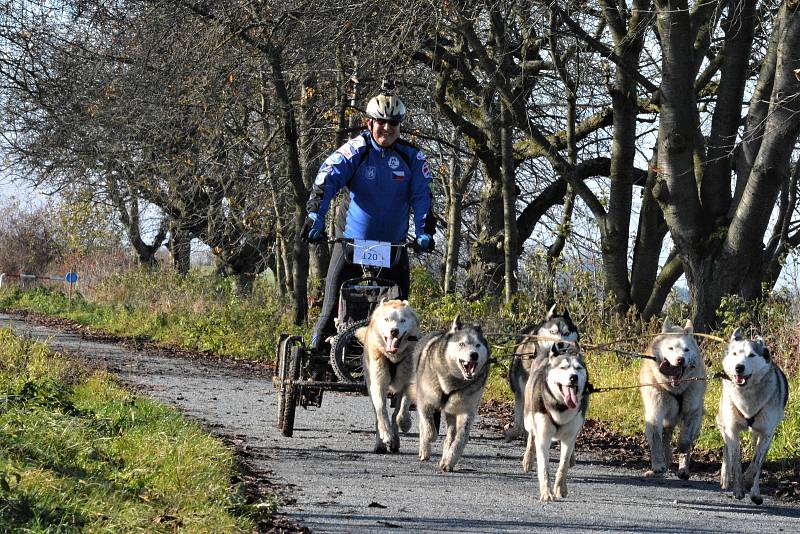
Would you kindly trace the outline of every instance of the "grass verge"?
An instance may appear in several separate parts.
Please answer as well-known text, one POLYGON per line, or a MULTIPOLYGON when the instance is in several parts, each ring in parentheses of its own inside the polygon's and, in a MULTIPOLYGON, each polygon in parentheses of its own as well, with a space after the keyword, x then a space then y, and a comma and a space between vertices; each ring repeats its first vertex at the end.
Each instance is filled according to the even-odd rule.
POLYGON ((268 519, 276 503, 247 504, 242 486, 231 484, 235 471, 234 453, 195 424, 182 419, 175 410, 124 391, 110 375, 82 370, 72 362, 48 351, 44 346, 15 336, 8 330, 0 330, 0 531, 119 532, 170 532, 179 529, 195 532, 249 532, 268 519))

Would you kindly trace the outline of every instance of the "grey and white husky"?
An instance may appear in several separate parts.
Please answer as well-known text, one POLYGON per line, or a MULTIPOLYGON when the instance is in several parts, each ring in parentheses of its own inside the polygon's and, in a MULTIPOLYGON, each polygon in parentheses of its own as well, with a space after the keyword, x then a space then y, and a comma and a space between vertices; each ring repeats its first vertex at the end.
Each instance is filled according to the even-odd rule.
POLYGON ((677 475, 683 479, 689 478, 691 451, 700 431, 704 410, 703 404, 706 387, 704 361, 693 335, 693 324, 688 320, 683 328, 674 325, 666 318, 662 327, 662 333, 652 340, 649 351, 654 360, 642 360, 639 376, 640 389, 644 407, 645 434, 650 448, 651 469, 645 472, 646 477, 662 476, 672 463, 672 435, 676 426, 681 426, 677 446, 679 456, 677 475))
POLYGON ((746 491, 750 491, 750 500, 759 506, 763 502, 759 488, 759 479, 762 463, 769 449, 776 428, 783 418, 788 398, 788 384, 784 373, 772 362, 770 353, 760 336, 753 340, 745 340, 737 328, 731 336, 726 354, 723 359, 723 368, 728 380, 724 380, 719 412, 716 418, 716 422, 724 441, 723 456, 720 474, 721 490, 733 490, 736 499, 742 499, 746 491), (741 466, 741 450, 739 434, 749 427, 752 433, 755 454, 743 476, 741 466))
POLYGON ((488 376, 490 349, 479 325, 464 326, 457 315, 449 331, 428 334, 419 341, 415 350, 416 372, 416 400, 419 423, 419 459, 426 462, 430 456, 430 444, 438 432, 433 423, 434 412, 440 411, 445 415, 446 429, 442 455, 439 466, 442 471, 452 471, 459 460, 468 439, 471 425, 475 419, 485 384, 488 376))
POLYGON ((531 468, 535 448, 540 496, 540 501, 545 502, 567 496, 566 476, 571 463, 577 436, 584 423, 588 406, 588 373, 578 344, 560 341, 553 344, 547 357, 535 360, 525 390, 524 424, 528 434, 527 446, 523 459, 523 471, 528 472, 531 468), (552 491, 550 487, 549 464, 549 450, 553 441, 560 442, 560 460, 552 491))
POLYGON ((556 341, 563 340, 577 342, 580 338, 578 330, 571 318, 567 309, 560 315, 555 312, 556 303, 549 310, 544 320, 537 324, 524 328, 521 333, 521 339, 515 350, 515 354, 509 369, 508 380, 515 397, 514 418, 513 425, 505 430, 505 441, 511 441, 522 436, 524 432, 523 412, 524 408, 525 389, 531 367, 534 360, 547 357, 551 348, 556 341))

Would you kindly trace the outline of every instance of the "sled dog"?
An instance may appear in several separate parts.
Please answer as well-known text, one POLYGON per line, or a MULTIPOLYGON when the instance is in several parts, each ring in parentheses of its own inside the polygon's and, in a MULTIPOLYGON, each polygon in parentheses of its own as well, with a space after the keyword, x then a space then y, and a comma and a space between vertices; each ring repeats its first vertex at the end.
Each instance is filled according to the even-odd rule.
POLYGON ((662 333, 653 339, 648 352, 654 359, 642 359, 639 376, 640 390, 644 407, 645 434, 650 448, 651 469, 645 472, 646 477, 660 476, 672 465, 672 435, 676 426, 680 426, 680 433, 677 444, 679 458, 677 475, 683 479, 689 478, 691 450, 699 434, 704 411, 703 403, 706 387, 704 361, 693 335, 693 325, 688 319, 683 328, 674 325, 667 319, 663 322, 662 333))
POLYGON ((575 342, 579 341, 579 333, 566 308, 562 316, 555 313, 556 303, 548 311, 545 319, 536 325, 527 327, 523 330, 509 369, 508 380, 515 398, 514 415, 513 425, 505 430, 505 441, 510 442, 524 434, 524 424, 523 417, 525 389, 533 359, 546 358, 555 341, 564 340, 575 342))
POLYGON ((528 434, 527 445, 523 460, 523 470, 528 473, 531 468, 535 449, 541 503, 567 496, 566 476, 571 463, 577 436, 584 423, 588 404, 588 375, 579 346, 575 343, 559 341, 552 345, 548 355, 533 362, 525 389, 524 427, 528 434), (560 460, 552 491, 550 487, 549 464, 549 450, 553 441, 560 442, 560 460))
POLYGON ((364 374, 369 396, 373 405, 376 418, 376 437, 374 451, 378 453, 395 452, 399 451, 399 436, 398 427, 405 432, 409 430, 411 423, 409 410, 411 401, 409 391, 414 369, 413 350, 419 335, 419 318, 407 301, 384 299, 374 310, 367 326, 358 329, 355 334, 364 347, 362 359, 364 374), (388 393, 396 394, 398 400, 391 421, 388 414, 387 397, 388 393))
POLYGON ((431 333, 420 340, 415 351, 416 371, 416 398, 419 423, 419 459, 426 462, 430 456, 430 444, 438 432, 433 423, 434 412, 439 411, 445 415, 446 431, 439 468, 443 471, 452 471, 459 460, 468 439, 470 427, 474 421, 488 374, 490 349, 479 325, 465 326, 457 315, 449 331, 431 333))
POLYGON ((722 490, 733 490, 736 499, 742 499, 749 490, 751 502, 761 505, 763 501, 759 488, 759 479, 762 463, 768 451, 776 428, 783 418, 788 398, 788 384, 785 374, 771 361, 771 356, 761 337, 751 340, 745 340, 737 328, 731 336, 726 354, 723 359, 723 368, 728 379, 723 381, 723 389, 716 421, 724 442, 720 481, 722 490), (742 477, 739 433, 749 428, 752 433, 754 448, 753 458, 742 477))

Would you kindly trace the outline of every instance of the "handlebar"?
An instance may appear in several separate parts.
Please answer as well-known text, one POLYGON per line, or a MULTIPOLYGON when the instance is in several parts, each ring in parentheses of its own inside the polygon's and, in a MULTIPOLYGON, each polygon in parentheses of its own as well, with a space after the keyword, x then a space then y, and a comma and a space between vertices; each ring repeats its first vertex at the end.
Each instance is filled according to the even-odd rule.
MULTIPOLYGON (((378 241, 382 243, 388 243, 392 247, 394 247, 401 248, 399 247, 414 248, 417 246, 415 241, 411 240, 403 242, 392 242, 375 240, 371 240, 371 241, 378 241)), ((329 244, 342 243, 353 244, 356 240, 352 238, 338 237, 340 238, 328 239, 325 241, 329 244)), ((370 241, 370 240, 362 240, 363 241, 370 241)))
MULTIPOLYGON (((385 252, 375 250, 376 254, 370 259, 373 261, 358 261, 354 258, 357 248, 356 241, 367 241, 365 240, 357 240, 350 238, 339 237, 334 239, 327 240, 328 243, 333 244, 340 243, 346 245, 350 245, 343 248, 345 261, 350 264, 360 264, 366 267, 380 267, 380 263, 371 263, 374 261, 378 261, 385 256, 385 252)), ((411 241, 405 242, 376 241, 375 249, 389 245, 388 260, 387 264, 382 265, 385 267, 394 267, 398 262, 401 256, 401 249, 410 249, 417 253, 419 252, 418 247, 415 242, 411 241)), ((361 259, 366 260, 367 254, 373 249, 368 248, 358 253, 365 257, 361 259)))

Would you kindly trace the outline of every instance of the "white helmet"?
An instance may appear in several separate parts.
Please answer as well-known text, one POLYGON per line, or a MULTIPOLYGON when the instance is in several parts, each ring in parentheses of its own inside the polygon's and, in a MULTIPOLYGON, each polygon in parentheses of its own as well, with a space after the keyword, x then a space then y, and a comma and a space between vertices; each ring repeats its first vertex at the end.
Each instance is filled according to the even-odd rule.
POLYGON ((405 115, 406 111, 405 105, 399 97, 393 95, 379 94, 371 99, 367 106, 366 113, 368 117, 374 119, 395 120, 402 121, 405 115))

